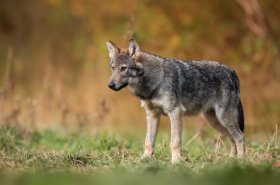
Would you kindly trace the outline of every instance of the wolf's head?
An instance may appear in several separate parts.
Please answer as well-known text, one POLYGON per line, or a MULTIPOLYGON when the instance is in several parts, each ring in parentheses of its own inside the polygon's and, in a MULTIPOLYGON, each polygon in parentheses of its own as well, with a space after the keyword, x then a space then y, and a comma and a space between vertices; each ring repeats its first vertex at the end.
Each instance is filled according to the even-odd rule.
POLYGON ((138 45, 136 41, 132 39, 130 39, 128 43, 128 49, 119 49, 113 42, 109 41, 106 42, 107 47, 109 51, 110 61, 110 66, 112 71, 112 75, 109 82, 108 86, 112 89, 116 91, 117 91, 125 87, 134 81, 132 80, 144 74, 142 63, 137 62, 140 56, 140 50, 138 45))

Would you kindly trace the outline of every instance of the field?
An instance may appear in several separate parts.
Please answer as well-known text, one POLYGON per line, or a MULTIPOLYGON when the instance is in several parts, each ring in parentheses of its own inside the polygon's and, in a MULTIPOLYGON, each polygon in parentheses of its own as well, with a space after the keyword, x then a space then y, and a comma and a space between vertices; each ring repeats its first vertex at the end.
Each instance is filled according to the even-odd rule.
POLYGON ((68 133, 64 130, 60 128, 50 129, 42 131, 27 131, 22 128, 3 126, 0 131, 0 170, 1 184, 82 184, 166 184, 175 183, 184 184, 278 184, 280 179, 280 147, 279 138, 277 138, 277 132, 270 138, 247 139, 247 156, 243 159, 236 159, 228 157, 226 149, 230 149, 226 141, 215 153, 215 142, 213 137, 196 138, 191 141, 192 133, 185 133, 183 146, 184 160, 181 164, 177 165, 170 164, 169 137, 166 131, 161 131, 158 138, 154 157, 150 159, 140 160, 144 136, 144 132, 137 135, 121 134, 118 135, 111 133, 102 132, 94 135, 87 132, 77 133, 68 133))
POLYGON ((280 184, 280 139, 278 126, 280 122, 280 1, 270 0, 207 0, 188 1, 152 0, 135 1, 125 0, 114 1, 90 0, 1 0, 0 11, 0 185, 5 184, 25 185, 72 184, 136 184, 216 184, 239 184, 280 184), (227 65, 234 69, 239 77, 242 103, 244 107, 247 154, 244 159, 228 158, 229 142, 222 140, 220 149, 216 151, 217 133, 198 118, 187 118, 184 126, 183 161, 178 165, 172 165, 170 161, 170 125, 168 117, 162 117, 154 158, 141 161, 145 132, 145 112, 140 106, 139 100, 131 95, 127 89, 117 93, 109 89, 107 85, 111 75, 108 52, 105 42, 110 39, 120 47, 126 48, 130 38, 136 38, 141 50, 165 57, 186 60, 215 60, 227 65))

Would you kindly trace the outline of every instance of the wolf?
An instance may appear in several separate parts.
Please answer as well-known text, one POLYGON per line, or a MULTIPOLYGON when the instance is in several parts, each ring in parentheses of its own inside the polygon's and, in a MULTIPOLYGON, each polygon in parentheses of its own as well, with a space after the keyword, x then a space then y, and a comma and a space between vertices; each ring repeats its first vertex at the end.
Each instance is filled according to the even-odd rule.
POLYGON ((109 53, 112 75, 107 86, 116 92, 127 87, 131 93, 140 99, 146 113, 147 127, 143 158, 151 157, 153 155, 155 143, 160 118, 161 114, 169 116, 171 127, 171 140, 170 144, 172 157, 171 162, 175 164, 182 160, 182 140, 183 120, 185 115, 201 115, 217 130, 223 135, 229 138, 231 145, 230 155, 243 157, 245 152, 244 135, 244 118, 240 95, 239 80, 235 71, 226 65, 213 61, 178 60, 166 58, 140 50, 139 46, 135 39, 130 39, 128 45, 128 49, 121 49, 112 42, 108 40, 106 43, 109 53))

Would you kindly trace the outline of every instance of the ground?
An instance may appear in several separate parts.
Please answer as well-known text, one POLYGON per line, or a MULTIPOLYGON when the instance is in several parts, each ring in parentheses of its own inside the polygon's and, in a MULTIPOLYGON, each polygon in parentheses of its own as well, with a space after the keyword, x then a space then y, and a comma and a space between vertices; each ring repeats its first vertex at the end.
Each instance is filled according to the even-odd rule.
POLYGON ((229 148, 227 141, 218 152, 215 152, 215 143, 213 137, 197 138, 190 143, 190 139, 194 133, 185 133, 184 138, 183 150, 184 156, 184 161, 178 165, 172 165, 170 162, 169 139, 168 132, 160 132, 157 142, 155 154, 153 158, 141 161, 140 157, 142 153, 144 133, 132 134, 115 134, 103 132, 95 134, 91 134, 85 131, 77 133, 69 133, 60 128, 52 129, 41 131, 27 131, 19 128, 3 126, 0 130, 0 177, 2 184, 105 184, 221 184, 278 184, 280 181, 280 144, 276 133, 270 138, 247 140, 247 156, 243 159, 239 159, 229 158, 227 152, 229 148))

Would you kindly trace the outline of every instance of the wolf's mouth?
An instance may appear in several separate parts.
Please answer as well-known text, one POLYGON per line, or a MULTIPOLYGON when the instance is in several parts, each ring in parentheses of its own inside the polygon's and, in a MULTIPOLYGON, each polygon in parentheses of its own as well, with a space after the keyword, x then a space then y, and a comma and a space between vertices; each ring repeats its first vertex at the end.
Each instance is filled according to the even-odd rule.
POLYGON ((111 83, 107 86, 110 86, 108 87, 115 91, 119 91, 120 90, 128 85, 128 82, 126 82, 121 84, 111 83))

